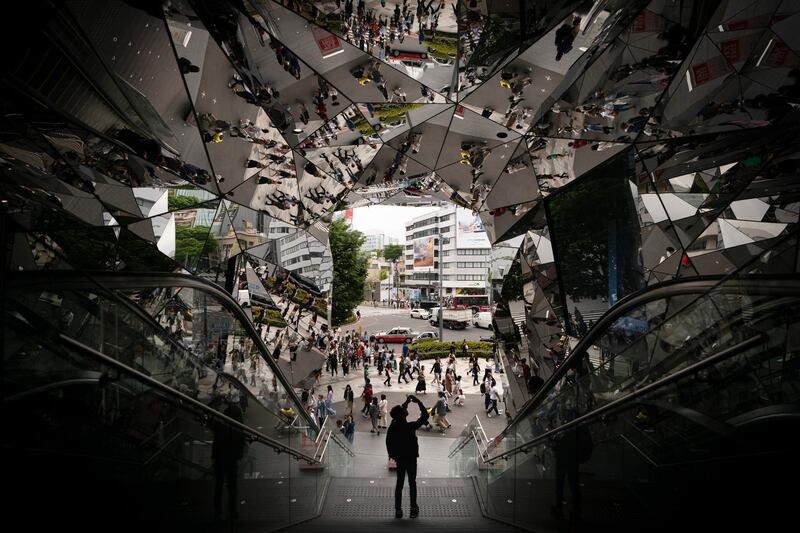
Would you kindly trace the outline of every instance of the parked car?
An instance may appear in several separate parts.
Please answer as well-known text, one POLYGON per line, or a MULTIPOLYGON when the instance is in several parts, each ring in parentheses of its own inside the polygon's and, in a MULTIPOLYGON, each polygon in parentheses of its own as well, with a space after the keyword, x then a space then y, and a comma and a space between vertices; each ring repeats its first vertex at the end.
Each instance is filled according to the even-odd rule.
POLYGON ((485 328, 491 330, 493 329, 492 322, 492 316, 491 312, 479 312, 473 315, 473 325, 477 327, 485 328))
POLYGON ((425 65, 431 66, 435 64, 430 58, 427 52, 423 52, 403 51, 395 49, 392 49, 389 57, 386 58, 386 61, 394 63, 402 63, 406 65, 420 66, 425 65))
POLYGON ((426 320, 430 317, 430 311, 421 308, 411 309, 410 316, 412 318, 417 318, 421 319, 426 320))
POLYGON ((375 335, 374 338, 378 343, 411 343, 416 337, 418 333, 407 327, 396 327, 386 332, 381 332, 375 335))
POLYGON ((421 333, 416 336, 415 341, 426 340, 438 340, 438 333, 436 332, 431 331, 427 331, 421 333))

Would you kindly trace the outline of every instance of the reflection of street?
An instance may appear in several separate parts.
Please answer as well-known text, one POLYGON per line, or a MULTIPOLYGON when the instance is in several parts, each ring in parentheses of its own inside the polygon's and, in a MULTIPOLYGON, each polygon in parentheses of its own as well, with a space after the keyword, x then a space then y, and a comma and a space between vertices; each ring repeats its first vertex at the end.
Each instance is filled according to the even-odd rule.
POLYGON ((451 84, 457 47, 455 35, 457 26, 453 5, 449 0, 393 3, 371 0, 363 3, 345 2, 319 2, 314 6, 326 15, 316 21, 364 52, 390 65, 405 75, 418 80, 436 91, 451 84))

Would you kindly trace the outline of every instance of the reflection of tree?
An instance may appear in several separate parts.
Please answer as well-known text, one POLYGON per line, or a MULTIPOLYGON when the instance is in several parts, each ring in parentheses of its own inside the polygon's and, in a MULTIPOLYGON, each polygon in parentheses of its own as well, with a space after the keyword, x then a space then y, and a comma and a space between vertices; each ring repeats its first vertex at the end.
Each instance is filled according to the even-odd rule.
POLYGON ((501 296, 502 300, 506 302, 518 300, 522 300, 523 288, 523 283, 521 266, 518 256, 511 265, 510 269, 503 278, 501 296))
POLYGON ((365 237, 359 232, 352 230, 342 220, 334 220, 331 224, 329 232, 329 240, 333 263, 332 325, 336 326, 345 322, 358 304, 362 301, 365 280, 367 275, 367 258, 359 251, 365 237))
POLYGON ((573 299, 588 298, 601 298, 609 293, 609 265, 613 266, 616 285, 610 289, 620 298, 640 288, 643 284, 639 255, 641 241, 637 215, 627 179, 631 172, 626 152, 619 157, 596 168, 583 177, 580 181, 548 199, 553 231, 553 245, 557 252, 558 262, 558 274, 566 295, 573 299))
POLYGON ((170 195, 168 198, 168 211, 184 210, 192 208, 196 206, 200 203, 198 199, 191 196, 177 195, 170 195))
POLYGON ((210 232, 210 227, 202 225, 194 226, 187 224, 177 224, 175 229, 176 235, 176 260, 184 263, 186 259, 199 257, 205 249, 209 252, 213 252, 217 250, 217 245, 216 238, 210 232))

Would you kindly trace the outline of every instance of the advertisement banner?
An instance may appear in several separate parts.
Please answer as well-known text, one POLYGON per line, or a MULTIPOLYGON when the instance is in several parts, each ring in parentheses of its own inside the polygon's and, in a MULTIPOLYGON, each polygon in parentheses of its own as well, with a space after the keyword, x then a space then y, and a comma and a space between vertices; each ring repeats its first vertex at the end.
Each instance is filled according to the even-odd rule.
POLYGON ((434 236, 413 240, 414 253, 413 264, 415 271, 431 271, 434 266, 434 236))
POLYGON ((457 246, 460 248, 490 248, 491 246, 485 229, 479 215, 473 214, 470 210, 458 208, 456 213, 457 221, 457 246))
POLYGON ((323 58, 324 59, 343 52, 344 51, 337 36, 330 33, 318 27, 312 26, 312 33, 323 58))
POLYGON ((722 55, 717 55, 702 63, 691 65, 689 71, 691 75, 690 86, 690 91, 699 86, 726 75, 733 69, 722 55))

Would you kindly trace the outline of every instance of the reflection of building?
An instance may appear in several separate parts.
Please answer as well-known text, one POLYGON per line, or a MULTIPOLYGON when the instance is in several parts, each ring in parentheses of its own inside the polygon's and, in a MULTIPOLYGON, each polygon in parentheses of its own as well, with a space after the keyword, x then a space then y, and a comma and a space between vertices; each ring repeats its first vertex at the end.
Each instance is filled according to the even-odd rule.
POLYGON ((248 221, 244 221, 242 228, 237 228, 234 232, 234 228, 230 223, 226 234, 222 236, 217 235, 217 240, 222 251, 223 256, 228 257, 233 247, 233 244, 238 240, 239 249, 242 250, 254 247, 267 241, 264 233, 257 230, 253 227, 252 223, 248 221))
POLYGON ((438 283, 438 272, 439 256, 437 235, 441 233, 443 240, 442 248, 443 258, 443 283, 445 296, 470 293, 483 295, 488 294, 487 285, 491 254, 490 244, 484 234, 482 238, 473 233, 466 239, 462 234, 461 243, 468 242, 472 243, 469 247, 459 244, 456 229, 456 209, 465 212, 461 216, 473 217, 468 210, 448 206, 437 211, 414 218, 406 223, 405 270, 405 287, 420 289, 421 298, 426 299, 435 294, 438 283), (434 241, 434 261, 432 266, 421 269, 414 269, 414 241, 432 236, 434 241))
POLYGON ((276 263, 286 269, 314 280, 321 290, 326 290, 332 278, 332 260, 329 251, 325 245, 303 231, 298 231, 277 239, 275 247, 276 257, 276 263))
POLYGON ((399 244, 399 239, 374 231, 370 231, 365 234, 364 238, 364 242, 361 247, 361 251, 368 251, 382 249, 387 245, 392 244, 399 244))
POLYGON ((142 214, 150 219, 159 251, 171 257, 175 256, 175 227, 176 219, 174 214, 168 212, 168 190, 160 188, 135 188, 133 190, 136 201, 142 214))

